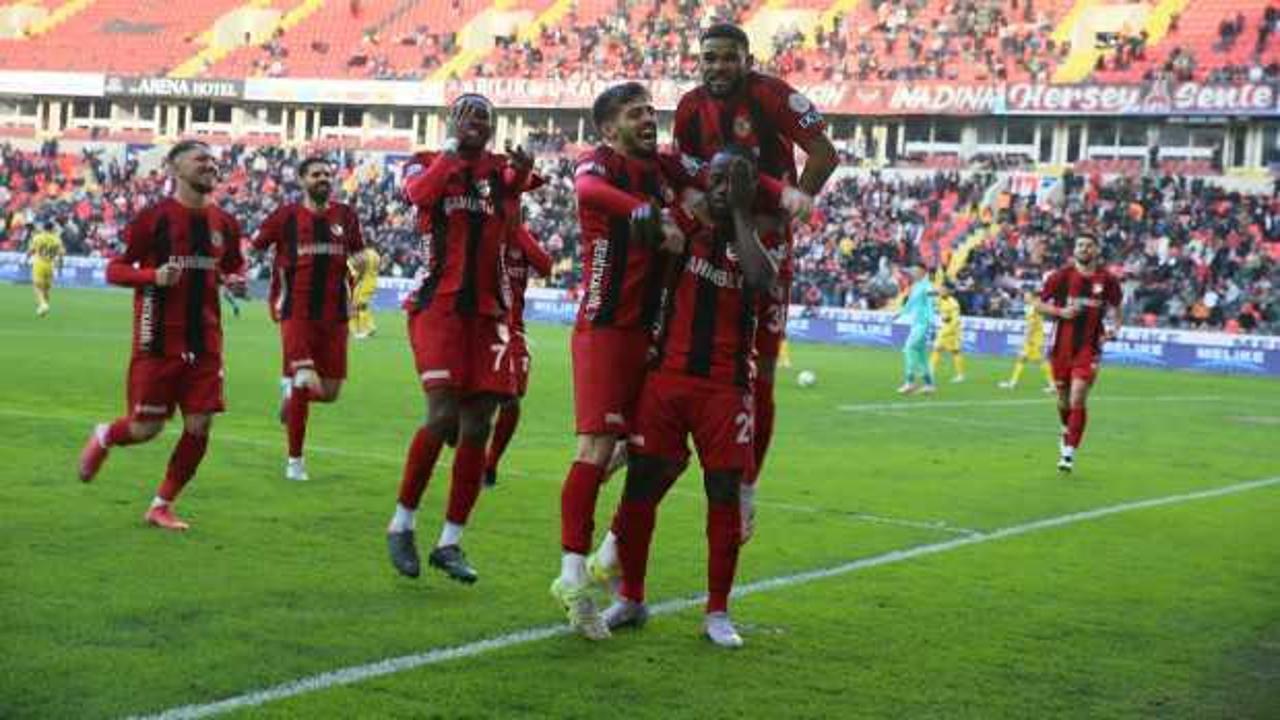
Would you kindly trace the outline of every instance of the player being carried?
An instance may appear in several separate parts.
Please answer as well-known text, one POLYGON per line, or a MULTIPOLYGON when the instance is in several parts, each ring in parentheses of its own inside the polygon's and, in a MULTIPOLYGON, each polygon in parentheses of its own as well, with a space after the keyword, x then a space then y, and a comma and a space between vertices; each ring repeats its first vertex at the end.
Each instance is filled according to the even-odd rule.
POLYGON ((681 151, 706 161, 728 144, 750 148, 761 174, 799 187, 783 196, 783 210, 771 218, 761 218, 760 233, 773 250, 780 277, 770 293, 762 299, 761 320, 755 345, 759 358, 759 376, 755 385, 756 417, 754 444, 755 462, 744 486, 744 541, 754 533, 754 491, 773 435, 775 372, 786 327, 792 272, 792 246, 791 216, 808 216, 813 200, 838 165, 838 153, 825 133, 826 122, 811 100, 779 78, 753 71, 748 37, 742 29, 732 24, 715 24, 701 34, 699 62, 702 84, 681 97, 675 115, 674 136, 681 151), (796 145, 807 155, 802 174, 797 176, 794 157, 796 145), (768 237, 777 234, 783 241, 775 244, 768 237))
POLYGON ((1058 470, 1072 472, 1076 452, 1082 440, 1087 420, 1086 401, 1097 375, 1104 342, 1114 337, 1122 322, 1122 292, 1117 278, 1100 265, 1100 252, 1096 238, 1088 234, 1080 234, 1075 238, 1072 263, 1052 272, 1045 281, 1036 307, 1044 314, 1057 319, 1051 359, 1053 378, 1058 391, 1058 410, 1063 429, 1058 470), (1105 317, 1110 310, 1112 324, 1107 328, 1105 317))
POLYGON ((167 154, 167 166, 176 183, 174 195, 142 210, 125 228, 125 253, 109 262, 106 274, 109 283, 135 288, 132 351, 128 373, 127 414, 108 424, 99 424, 91 434, 80 457, 79 476, 84 483, 93 480, 106 460, 109 448, 144 443, 159 434, 177 406, 183 413, 183 431, 170 458, 165 478, 144 518, 149 524, 170 530, 188 530, 188 524, 173 514, 171 506, 195 473, 206 451, 213 414, 224 411, 222 344, 219 299, 219 282, 242 290, 244 265, 239 224, 210 200, 220 174, 210 148, 199 141, 181 141, 167 154))
POLYGON ((55 276, 55 270, 60 270, 65 256, 65 249, 55 225, 52 221, 43 221, 40 230, 31 237, 26 253, 31 264, 31 278, 37 304, 36 313, 38 317, 45 317, 50 312, 50 295, 55 276))
POLYGON ((408 450, 397 504, 387 532, 390 560, 399 573, 416 578, 420 571, 414 516, 443 444, 457 440, 446 520, 428 563, 461 583, 474 583, 478 577, 459 544, 481 488, 490 425, 498 403, 514 393, 507 355, 509 344, 507 284, 501 254, 513 221, 507 200, 525 191, 531 172, 533 159, 518 147, 507 156, 488 152, 494 116, 492 103, 480 94, 463 94, 450 105, 449 137, 442 152, 416 154, 405 167, 404 190, 410 202, 417 208, 425 258, 424 274, 405 300, 410 343, 427 404, 426 421, 417 429, 408 450))
POLYGON ((254 250, 274 250, 273 285, 280 289, 274 295, 274 315, 280 323, 284 372, 289 379, 284 413, 288 454, 285 478, 302 482, 309 478, 302 458, 310 404, 336 402, 347 373, 348 301, 347 260, 362 267, 364 245, 357 214, 351 206, 331 200, 333 166, 323 157, 308 157, 298 165, 298 175, 304 191, 301 201, 281 206, 264 221, 252 242, 254 250))
POLYGON ((577 449, 561 494, 562 568, 550 591, 565 608, 571 624, 590 639, 608 637, 592 597, 586 559, 591 546, 598 493, 607 476, 619 440, 631 432, 636 403, 643 385, 654 327, 661 307, 667 263, 661 261, 683 251, 684 236, 664 209, 695 183, 699 163, 657 152, 656 112, 646 87, 633 82, 614 86, 601 93, 593 105, 593 120, 605 142, 579 160, 575 182, 582 236, 583 284, 585 288, 571 340, 577 449))
MULTIPOLYGON (((496 487, 498 465, 519 423, 521 402, 527 391, 531 367, 531 358, 526 337, 524 320, 525 298, 530 272, 546 278, 551 274, 552 258, 539 244, 536 238, 524 224, 514 224, 505 249, 506 255, 504 263, 511 291, 511 303, 508 322, 511 340, 507 352, 514 384, 514 395, 501 402, 486 457, 484 483, 486 487, 496 487)), ((532 180, 528 189, 534 189, 536 183, 532 180)), ((512 212, 519 213, 518 203, 512 212)))
POLYGON ((688 460, 687 440, 691 435, 703 470, 707 498, 708 590, 704 631, 716 645, 733 648, 743 643, 728 615, 728 607, 742 536, 740 488, 754 461, 752 445, 754 360, 751 351, 755 338, 760 295, 769 292, 778 275, 775 262, 756 229, 752 206, 756 197, 756 173, 749 149, 727 147, 711 160, 706 208, 692 229, 659 343, 659 356, 639 403, 624 492, 615 524, 623 576, 619 598, 603 615, 608 628, 642 624, 646 619, 645 578, 657 507, 688 460))
POLYGON ((897 320, 904 315, 911 318, 911 328, 903 347, 904 361, 904 382, 896 392, 906 395, 919 391, 928 395, 935 391, 934 379, 927 360, 927 339, 935 314, 935 289, 923 264, 915 263, 909 267, 912 284, 909 288, 907 299, 893 319, 897 320), (923 381, 923 385, 917 383, 917 377, 923 381))
POLYGON ((1043 317, 1038 307, 1038 297, 1035 291, 1029 290, 1024 293, 1024 338, 1022 347, 1015 361, 1010 379, 998 383, 999 388, 1012 390, 1016 388, 1027 362, 1037 363, 1040 367, 1046 380, 1045 393, 1057 393, 1050 365, 1046 360, 1044 354, 1045 330, 1043 317))
POLYGON ((954 286, 947 280, 938 289, 938 300, 937 307, 939 319, 939 329, 929 361, 930 374, 936 376, 939 363, 943 352, 949 353, 952 358, 954 372, 951 383, 960 383, 965 381, 962 328, 962 313, 960 305, 954 294, 954 286))

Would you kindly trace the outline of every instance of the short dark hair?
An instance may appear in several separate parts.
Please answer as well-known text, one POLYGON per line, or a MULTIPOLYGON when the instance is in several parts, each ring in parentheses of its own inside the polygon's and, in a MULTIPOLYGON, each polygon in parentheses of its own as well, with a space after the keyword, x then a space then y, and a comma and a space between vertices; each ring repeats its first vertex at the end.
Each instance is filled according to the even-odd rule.
POLYGON ((1091 241, 1096 245, 1098 245, 1098 238, 1091 232, 1086 231, 1075 233, 1072 239, 1073 248, 1076 242, 1082 239, 1087 239, 1091 241))
POLYGON ((199 148, 209 149, 208 144, 200 140, 189 139, 180 141, 174 145, 166 155, 166 161, 172 163, 183 154, 189 151, 199 148))
POLYGON ((321 164, 331 165, 332 163, 326 157, 317 155, 307 157, 300 162, 297 167, 297 173, 299 178, 304 177, 312 165, 321 164))
POLYGON ((710 26, 703 32, 700 38, 700 42, 705 42, 711 39, 725 39, 733 41, 741 45, 743 49, 749 51, 750 47, 749 38, 743 29, 735 24, 727 23, 718 23, 710 26))
POLYGON ((631 81, 610 87, 601 93, 595 100, 592 107, 592 116, 595 127, 600 130, 604 123, 610 122, 616 118, 622 106, 639 98, 649 96, 649 91, 642 83, 631 81))

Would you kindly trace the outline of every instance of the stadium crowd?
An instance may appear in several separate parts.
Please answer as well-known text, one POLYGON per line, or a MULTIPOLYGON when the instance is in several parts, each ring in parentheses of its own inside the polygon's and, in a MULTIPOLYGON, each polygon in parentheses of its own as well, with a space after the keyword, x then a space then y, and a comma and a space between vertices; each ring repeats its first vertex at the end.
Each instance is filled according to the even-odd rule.
MULTIPOLYGON (((954 215, 975 218, 972 230, 984 233, 955 279, 958 296, 967 314, 1016 317, 1021 309, 1021 293, 1066 259, 1062 229, 1096 234, 1112 267, 1123 274, 1130 323, 1280 334, 1280 201, 1277 196, 1228 193, 1202 180, 1179 177, 1104 180, 1067 176, 1064 202, 1040 206, 1028 198, 1012 197, 995 213, 979 209, 993 177, 979 174, 938 173, 911 180, 885 175, 847 176, 829 185, 810 217, 796 226, 794 303, 876 309, 892 303, 906 283, 900 266, 910 260, 935 257, 925 245, 954 215)), ((164 180, 158 172, 142 173, 136 160, 61 153, 55 143, 48 143, 37 153, 0 145, 0 249, 21 250, 36 224, 54 221, 70 254, 110 257, 121 247, 120 232, 127 217, 164 193, 164 180)), ((382 250, 384 276, 412 277, 421 267, 412 212, 400 196, 392 166, 373 156, 338 154, 338 194, 358 209, 367 237, 382 250)), ((280 202, 299 193, 294 166, 300 158, 297 150, 225 148, 224 183, 218 200, 251 233, 280 202)), ((551 285, 573 289, 579 283, 578 228, 572 181, 573 159, 562 154, 541 159, 540 170, 549 182, 526 199, 526 222, 556 260, 551 285)))

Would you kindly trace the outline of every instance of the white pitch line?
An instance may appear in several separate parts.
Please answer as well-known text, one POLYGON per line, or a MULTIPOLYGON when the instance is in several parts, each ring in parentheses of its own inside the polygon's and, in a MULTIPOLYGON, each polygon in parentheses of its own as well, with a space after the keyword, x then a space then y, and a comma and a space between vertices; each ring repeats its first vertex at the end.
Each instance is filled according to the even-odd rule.
MULTIPOLYGON (((570 629, 562 624, 527 629, 457 646, 436 649, 323 673, 210 703, 179 706, 144 718, 159 720, 181 720, 214 716, 305 694, 360 682, 422 667, 475 656, 568 634, 570 629)), ((826 568, 766 579, 739 586, 732 594, 736 598, 786 588, 967 547, 1139 510, 1237 494, 1280 484, 1280 475, 1211 489, 1123 503, 1023 523, 992 531, 889 552, 826 568)), ((705 599, 701 596, 663 601, 650 609, 653 615, 671 614, 700 605, 705 599)))
MULTIPOLYGON (((846 404, 837 406, 838 410, 845 412, 871 412, 944 408, 1035 406, 1044 405, 1056 402, 1056 398, 1048 395, 1040 398, 992 400, 956 401, 939 401, 925 398, 892 402, 846 404)), ((1110 396, 1101 394, 1090 398, 1091 403, 1102 401, 1131 402, 1217 402, 1229 399, 1219 396, 1110 396)), ((1230 402, 1237 401, 1231 397, 1230 402)))
MULTIPOLYGON (((924 521, 907 519, 861 512, 767 500, 757 497, 754 502, 758 507, 765 507, 806 514, 823 514, 876 524, 894 525, 961 535, 977 534, 981 531, 951 525, 943 521, 924 521)), ((704 498, 703 494, 698 492, 673 488, 669 494, 692 498, 704 498)))

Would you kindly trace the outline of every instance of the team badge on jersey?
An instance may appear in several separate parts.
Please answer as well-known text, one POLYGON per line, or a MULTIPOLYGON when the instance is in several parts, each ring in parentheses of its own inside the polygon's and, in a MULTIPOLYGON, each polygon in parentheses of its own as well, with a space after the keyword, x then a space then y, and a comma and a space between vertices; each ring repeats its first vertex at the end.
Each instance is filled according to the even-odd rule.
POLYGON ((813 106, 811 101, 799 92, 793 92, 788 99, 788 105, 791 110, 797 114, 803 114, 809 111, 813 106))
POLYGON ((492 189, 488 178, 479 180, 475 184, 475 188, 478 195, 484 199, 489 199, 492 194, 492 189))
POLYGON ((1095 282, 1092 286, 1092 294, 1097 295, 1102 294, 1103 290, 1103 284, 1095 282))
POLYGON ((331 225, 331 233, 336 237, 340 237, 344 234, 345 230, 341 224, 335 223, 331 225))
POLYGON ((211 244, 215 247, 222 247, 224 238, 221 232, 216 230, 211 233, 211 244))
POLYGON ((734 133, 740 138, 747 138, 752 134, 753 130, 752 124, 749 117, 740 115, 734 118, 733 127, 734 133))

